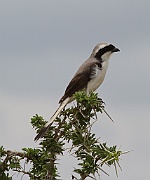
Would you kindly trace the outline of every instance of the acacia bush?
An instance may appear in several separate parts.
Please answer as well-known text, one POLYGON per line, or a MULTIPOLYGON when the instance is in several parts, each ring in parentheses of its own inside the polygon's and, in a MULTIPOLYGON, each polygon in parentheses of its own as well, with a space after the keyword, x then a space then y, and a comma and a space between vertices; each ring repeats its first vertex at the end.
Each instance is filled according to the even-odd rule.
MULTIPOLYGON (((68 179, 79 179, 83 180, 89 177, 95 179, 96 174, 100 175, 102 173, 109 174, 103 170, 103 166, 114 166, 117 174, 117 166, 120 167, 119 162, 120 156, 124 153, 115 145, 110 147, 105 143, 100 142, 98 137, 96 137, 95 133, 92 133, 92 128, 94 124, 97 120, 97 113, 101 113, 106 112, 104 108, 104 102, 98 96, 98 94, 92 93, 88 96, 81 92, 79 92, 74 95, 76 100, 71 107, 63 110, 56 120, 51 126, 44 136, 39 142, 39 148, 22 148, 22 152, 7 150, 2 146, 0 148, 0 179, 2 180, 13 179, 9 172, 10 171, 21 173, 23 178, 25 174, 29 176, 29 179, 34 180, 48 180, 61 179, 61 176, 58 171, 58 161, 61 166, 61 162, 57 157, 63 155, 66 150, 77 159, 77 167, 73 169, 72 173, 68 179), (69 150, 65 148, 68 143, 70 146, 69 150), (26 168, 29 166, 30 164, 30 168, 26 168)), ((31 124, 37 133, 39 132, 46 122, 42 117, 37 114, 31 118, 31 124)))

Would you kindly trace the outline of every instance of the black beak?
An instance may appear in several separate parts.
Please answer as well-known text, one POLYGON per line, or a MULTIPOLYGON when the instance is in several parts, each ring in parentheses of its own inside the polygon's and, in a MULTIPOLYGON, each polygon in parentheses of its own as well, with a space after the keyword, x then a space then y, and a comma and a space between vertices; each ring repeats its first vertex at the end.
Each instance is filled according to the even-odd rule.
POLYGON ((120 50, 119 49, 115 47, 112 51, 113 52, 119 52, 120 50))

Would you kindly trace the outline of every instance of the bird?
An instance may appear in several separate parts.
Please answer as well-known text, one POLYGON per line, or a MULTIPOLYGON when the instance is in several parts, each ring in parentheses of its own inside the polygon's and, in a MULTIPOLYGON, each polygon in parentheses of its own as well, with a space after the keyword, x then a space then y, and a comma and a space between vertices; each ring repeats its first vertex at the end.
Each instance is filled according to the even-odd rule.
POLYGON ((116 52, 117 52, 121 51, 113 45, 109 43, 100 43, 95 46, 90 56, 79 68, 68 85, 64 93, 64 94, 59 101, 59 106, 58 108, 49 120, 40 131, 37 135, 34 140, 36 141, 43 137, 51 125, 67 104, 73 101, 74 99, 74 94, 79 91, 83 91, 88 95, 93 92, 101 85, 104 80, 108 66, 109 62, 109 59, 112 54, 116 52))

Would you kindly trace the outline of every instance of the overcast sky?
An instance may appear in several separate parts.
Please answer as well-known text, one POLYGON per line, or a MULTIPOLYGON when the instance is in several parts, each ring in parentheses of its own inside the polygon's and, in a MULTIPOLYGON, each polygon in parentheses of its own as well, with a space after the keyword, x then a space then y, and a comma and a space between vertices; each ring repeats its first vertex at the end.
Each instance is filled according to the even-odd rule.
MULTIPOLYGON (((80 65, 88 58, 96 44, 100 42, 110 42, 120 49, 120 53, 114 54, 111 58, 107 74, 104 83, 97 91, 106 104, 106 109, 113 118, 116 123, 112 123, 105 115, 99 115, 99 119, 94 130, 97 136, 100 137, 102 142, 107 142, 109 146, 114 145, 118 145, 123 151, 132 150, 129 154, 123 155, 120 164, 123 170, 119 172, 119 178, 116 177, 114 169, 105 168, 111 177, 101 174, 101 179, 106 180, 125 180, 130 179, 134 180, 149 179, 150 155, 149 157, 150 145, 150 55, 150 1, 148 0, 89 0, 46 0, 42 1, 38 0, 0 0, 0 124, 0 145, 3 145, 6 149, 19 150, 23 147, 37 147, 39 143, 34 143, 34 139, 35 133, 30 124, 30 118, 37 113, 42 116, 47 120, 52 114, 58 106, 58 102, 64 92, 65 88, 80 65)), ((60 167, 61 175, 64 180, 70 180, 70 174, 73 169, 69 157, 62 159, 63 166, 60 167)))

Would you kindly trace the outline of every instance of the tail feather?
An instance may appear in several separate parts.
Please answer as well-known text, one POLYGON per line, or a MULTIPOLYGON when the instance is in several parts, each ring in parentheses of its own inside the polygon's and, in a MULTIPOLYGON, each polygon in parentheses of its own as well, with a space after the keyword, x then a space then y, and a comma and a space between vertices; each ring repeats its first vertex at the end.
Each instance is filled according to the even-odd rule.
POLYGON ((34 139, 34 141, 38 141, 41 137, 42 138, 49 128, 51 124, 50 123, 47 127, 43 127, 38 134, 34 139))
POLYGON ((36 137, 35 136, 34 141, 38 141, 41 137, 42 138, 49 128, 53 122, 61 112, 64 107, 66 106, 70 99, 69 97, 67 98, 61 103, 59 107, 53 115, 45 125, 40 131, 36 137))

